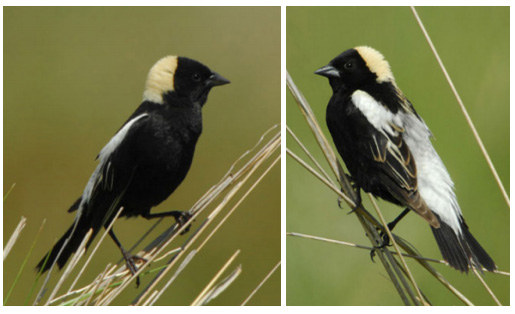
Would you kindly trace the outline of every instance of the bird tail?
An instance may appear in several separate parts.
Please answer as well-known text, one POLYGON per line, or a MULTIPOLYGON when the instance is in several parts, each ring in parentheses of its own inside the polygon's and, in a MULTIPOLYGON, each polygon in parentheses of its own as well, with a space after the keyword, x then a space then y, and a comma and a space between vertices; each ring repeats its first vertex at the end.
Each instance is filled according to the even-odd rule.
MULTIPOLYGON (((60 270, 66 263, 72 254, 77 251, 81 243, 91 227, 90 225, 80 220, 78 216, 76 220, 71 226, 53 247, 41 260, 36 267, 36 270, 42 273, 46 272, 56 262, 60 270)), ((95 229, 89 240, 86 244, 86 249, 91 243, 96 233, 95 229)))
POLYGON ((462 217, 461 218, 460 223, 461 233, 458 235, 449 225, 442 221, 438 215, 436 215, 440 223, 440 228, 431 227, 433 233, 443 258, 448 262, 450 266, 460 271, 468 273, 469 266, 479 268, 482 266, 489 271, 494 271, 497 267, 492 259, 472 235, 462 217))

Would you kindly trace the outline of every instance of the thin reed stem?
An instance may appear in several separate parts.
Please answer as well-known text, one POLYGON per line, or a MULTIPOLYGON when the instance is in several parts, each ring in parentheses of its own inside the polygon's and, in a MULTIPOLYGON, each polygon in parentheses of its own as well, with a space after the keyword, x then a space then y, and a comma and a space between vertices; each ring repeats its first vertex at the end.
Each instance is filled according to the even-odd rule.
POLYGON ((473 123, 471 118, 454 85, 439 55, 416 10, 415 7, 411 6, 411 9, 431 49, 452 91, 475 138, 488 165, 501 192, 504 198, 509 209, 510 207, 510 199, 493 164, 485 147, 473 123))

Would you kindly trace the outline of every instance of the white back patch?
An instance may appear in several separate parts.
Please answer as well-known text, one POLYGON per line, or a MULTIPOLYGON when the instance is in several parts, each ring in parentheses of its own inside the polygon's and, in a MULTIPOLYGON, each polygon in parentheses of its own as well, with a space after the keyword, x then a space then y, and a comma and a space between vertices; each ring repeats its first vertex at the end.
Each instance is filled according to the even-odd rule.
POLYGON ((178 58, 175 56, 168 56, 161 59, 153 66, 149 72, 146 83, 145 90, 143 96, 143 101, 150 101, 155 103, 162 104, 163 100, 162 95, 170 91, 174 91, 174 76, 177 66, 178 62, 178 58))

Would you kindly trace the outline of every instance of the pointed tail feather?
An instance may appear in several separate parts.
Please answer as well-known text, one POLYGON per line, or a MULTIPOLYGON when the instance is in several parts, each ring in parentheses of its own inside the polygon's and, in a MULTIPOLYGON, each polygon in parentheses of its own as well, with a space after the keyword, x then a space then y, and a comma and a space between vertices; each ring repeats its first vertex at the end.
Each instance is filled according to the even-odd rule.
POLYGON ((441 221, 440 217, 436 215, 440 223, 440 228, 431 227, 443 258, 448 262, 450 266, 460 271, 468 273, 469 267, 478 267, 482 266, 489 271, 494 271, 497 267, 492 259, 481 246, 470 232, 462 217, 461 218, 461 234, 457 235, 449 225, 441 221))
MULTIPOLYGON (((90 228, 79 221, 75 227, 75 222, 71 226, 54 246, 49 253, 46 254, 41 260, 36 267, 36 270, 40 271, 43 273, 50 269, 56 260, 57 258, 57 266, 61 269, 66 263, 72 254, 76 252, 90 228)), ((86 249, 92 241, 95 234, 95 231, 86 245, 86 249)))

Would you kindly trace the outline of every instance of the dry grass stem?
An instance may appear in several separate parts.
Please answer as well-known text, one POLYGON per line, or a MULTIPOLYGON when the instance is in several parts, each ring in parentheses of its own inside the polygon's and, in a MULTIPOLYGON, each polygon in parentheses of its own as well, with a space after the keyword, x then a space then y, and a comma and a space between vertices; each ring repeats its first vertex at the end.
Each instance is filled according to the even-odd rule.
MULTIPOLYGON (((254 183, 245 193, 238 201, 227 213, 213 229, 200 245, 194 251, 195 253, 201 250, 204 246, 219 229, 227 220, 231 215, 239 206, 241 203, 254 189, 269 172, 275 165, 280 159, 279 155, 261 175, 254 183)), ((182 262, 184 263, 178 268, 183 269, 180 267, 185 267, 187 263, 182 262)), ((191 258, 186 260, 189 262, 194 255, 190 254, 191 258)), ((170 280, 165 286, 165 288, 172 282, 170 280)), ((160 293, 156 298, 156 301, 161 295, 160 293)), ((210 215, 211 219, 214 218, 210 215)), ((163 291, 166 289, 161 290, 163 291)))
MULTIPOLYGON (((105 231, 65 294, 57 296, 58 292, 81 258, 85 251, 85 245, 91 235, 92 229, 82 241, 81 245, 59 278, 45 305, 109 305, 130 285, 132 281, 145 270, 151 262, 166 259, 168 260, 166 265, 157 268, 157 274, 135 299, 132 305, 154 305, 201 249, 206 245, 213 235, 228 219, 231 215, 266 176, 280 162, 280 146, 281 140, 279 127, 276 125, 265 132, 253 148, 245 152, 233 163, 228 171, 219 182, 210 188, 191 208, 189 212, 192 216, 191 222, 199 219, 199 215, 205 211, 209 210, 207 217, 190 234, 179 248, 167 249, 170 244, 188 225, 179 226, 175 224, 159 235, 137 254, 146 260, 138 265, 138 270, 134 276, 127 270, 125 264, 108 266, 90 283, 80 288, 75 288, 79 279, 97 251, 99 246, 123 209, 121 209, 105 231), (235 203, 211 231, 212 222, 233 203, 235 203), (171 277, 165 280, 165 276, 184 256, 184 258, 171 277), (196 248, 191 247, 203 234, 207 234, 196 248), (155 289, 161 281, 165 282, 162 288, 155 289)), ((231 262, 238 255, 239 249, 200 294, 195 302, 200 305, 205 304, 224 291, 238 276, 241 272, 241 266, 236 268, 228 277, 216 284, 219 279, 231 262)), ((35 304, 41 300, 51 273, 51 269, 36 299, 35 304)), ((144 240, 149 234, 149 230, 136 242, 136 246, 144 240)), ((161 219, 149 229, 154 228, 163 220, 161 219)))
POLYGON ((146 301, 146 302, 141 305, 144 306, 150 306, 152 305, 151 302, 155 302, 158 294, 160 292, 156 290, 157 291, 154 291, 146 301))
MULTIPOLYGON (((387 226, 385 230, 388 236, 391 241, 394 248, 398 255, 403 267, 401 267, 410 280, 414 288, 417 293, 419 300, 424 300, 421 292, 405 261, 395 240, 390 230, 387 226)), ((384 218, 372 194, 368 193, 369 198, 378 215, 383 226, 386 226, 388 224, 384 218)))
POLYGON ((181 251, 182 249, 183 248, 180 247, 176 248, 164 253, 163 255, 155 258, 154 261, 154 262, 158 262, 163 260, 167 258, 168 257, 172 256, 177 253, 181 251))
POLYGON ((109 289, 106 288, 109 287, 115 278, 114 276, 110 276, 108 275, 115 271, 116 265, 113 265, 107 272, 104 277, 104 282, 102 282, 101 286, 102 290, 96 299, 95 306, 101 305, 100 304, 100 303, 105 297, 109 290, 109 289))
MULTIPOLYGON (((354 202, 350 203, 347 199, 355 200, 357 197, 356 191, 353 190, 338 161, 334 152, 323 134, 319 125, 308 103, 300 91, 296 86, 288 72, 287 73, 287 86, 293 96, 312 131, 334 174, 338 180, 344 193, 349 196, 346 200, 349 205, 355 209, 354 202)), ((398 268, 391 253, 383 248, 380 248, 375 250, 388 275, 402 300, 406 305, 410 304, 406 292, 412 296, 411 288, 401 276, 402 272, 396 268, 398 268)), ((360 223, 364 229, 373 246, 377 246, 381 244, 382 240, 375 226, 379 223, 360 205, 354 212, 360 223)), ((420 304, 418 299, 412 297, 413 304, 420 304)))
POLYGON ((144 303, 150 305, 154 305, 155 303, 175 280, 179 275, 196 255, 197 254, 197 250, 192 250, 186 257, 182 263, 179 266, 173 275, 163 287, 160 291, 154 291, 153 298, 152 296, 144 303))
MULTIPOLYGON (((337 186, 336 183, 327 180, 298 156, 286 147, 286 153, 289 155, 317 178, 334 192, 338 195, 338 197, 344 200, 348 203, 351 208, 355 207, 353 200, 347 195, 342 192, 342 189, 337 186)), ((356 210, 361 212, 359 213, 365 217, 371 223, 377 228, 384 232, 384 227, 367 211, 360 208, 356 210)))
POLYGON ((307 170, 310 172, 317 178, 336 193, 340 197, 343 199, 353 207, 355 206, 353 200, 351 199, 338 188, 333 182, 328 180, 317 172, 303 160, 289 149, 290 148, 286 148, 286 151, 288 155, 289 155, 307 170))
MULTIPOLYGON (((287 232, 286 235, 289 236, 302 238, 315 240, 323 242, 331 243, 336 244, 352 247, 362 249, 369 251, 373 250, 375 247, 361 245, 354 243, 338 240, 332 239, 311 235, 295 232, 287 232)), ((445 261, 431 258, 424 257, 417 255, 412 255, 405 253, 401 252, 402 256, 414 259, 421 259, 427 261, 443 264, 447 264, 445 261)), ((399 254, 395 251, 391 251, 391 254, 399 254)))
POLYGON ((248 302, 256 293, 264 284, 272 275, 279 267, 281 265, 281 261, 279 261, 273 268, 258 285, 251 293, 242 303, 241 306, 245 306, 248 302))
MULTIPOLYGON (((266 144, 239 170, 233 174, 229 172, 226 175, 219 183, 208 191, 192 208, 190 212, 195 213, 192 219, 195 219, 204 208, 216 199, 220 194, 228 189, 231 185, 235 185, 227 194, 222 201, 211 213, 208 217, 194 233, 183 246, 183 250, 176 255, 167 267, 160 272, 137 298, 133 302, 133 304, 140 304, 141 300, 147 297, 150 290, 154 289, 156 285, 182 255, 185 250, 190 247, 191 243, 195 241, 211 222, 233 197, 236 192, 240 189, 242 185, 254 171, 262 165, 273 153, 277 151, 280 146, 280 132, 273 136, 271 140, 266 144)), ((183 230, 181 229, 175 231, 173 236, 155 252, 150 256, 143 256, 149 261, 141 266, 137 274, 149 263, 152 261, 153 257, 159 254, 165 246, 175 238, 176 234, 183 230)), ((117 289, 122 291, 132 279, 130 277, 127 282, 125 282, 117 289)), ((155 241, 144 250, 150 249, 155 245, 155 241)), ((261 142, 264 137, 262 137, 259 142, 261 142)), ((159 240, 157 244, 163 241, 159 240)), ((249 154, 247 151, 244 155, 249 154)), ((234 164, 231 168, 233 170, 234 164)))
MULTIPOLYGON (((60 288, 69 275, 79 259, 81 258, 85 251, 85 246, 92 234, 93 229, 90 229, 82 241, 76 253, 68 264, 58 282, 54 288, 48 299, 46 304, 44 305, 48 305, 54 298, 60 288)), ((45 285, 43 285, 42 289, 43 289, 45 285)))
POLYGON ((202 248, 211 238, 227 220, 232 214, 254 189, 276 164, 280 160, 280 156, 278 156, 261 175, 237 202, 220 221, 213 229, 203 242, 198 246, 197 250, 201 250, 202 248))
POLYGON ((195 306, 202 305, 206 298, 209 294, 208 293, 215 283, 221 276, 229 266, 239 254, 241 250, 237 250, 227 261, 206 286, 192 303, 191 306, 195 306))
POLYGON ((207 292, 206 296, 201 300, 200 299, 199 305, 207 305, 208 303, 219 295, 229 287, 238 277, 241 273, 242 272, 242 268, 241 264, 234 269, 232 273, 222 280, 207 292))
MULTIPOLYGON (((183 249, 175 255, 165 269, 162 270, 154 279, 144 290, 140 296, 133 302, 134 306, 140 304, 144 298, 148 295, 149 291, 155 288, 159 281, 168 273, 178 260, 184 253, 192 244, 196 240, 197 240, 206 228, 212 221, 221 211, 242 185, 242 181, 236 184, 235 188, 231 190, 217 207, 211 213, 207 219, 202 223, 200 228, 195 231, 195 232, 187 241, 183 246, 183 249)), ((135 274, 136 276, 143 270, 144 266, 151 262, 156 255, 160 253, 163 248, 167 246, 167 244, 173 240, 177 234, 177 233, 172 236, 168 242, 164 245, 152 256, 148 260, 143 266, 139 268, 138 272, 135 274)), ((198 216, 199 212, 198 212, 191 218, 194 219, 198 216)), ((132 280, 130 279, 121 286, 126 285, 132 280)), ((180 233, 185 226, 183 226, 178 232, 180 233)))
POLYGON ((498 306, 502 306, 502 305, 496 296, 491 289, 484 280, 476 268, 472 268, 472 269, 474 272, 474 273, 481 283, 485 288, 488 293, 492 298, 494 301, 498 306))
POLYGON ((342 169, 338 165, 336 156, 329 143, 325 137, 307 101, 301 92, 296 86, 288 72, 287 73, 287 85, 289 89, 296 101, 305 117, 307 122, 313 133, 328 162, 332 169, 334 174, 337 174, 337 179, 341 173, 342 175, 342 169))
MULTIPOLYGON (((422 266, 463 302, 468 305, 473 305, 466 297, 449 283, 442 275, 429 265, 427 261, 435 261, 446 264, 446 262, 423 257, 408 243, 383 227, 386 223, 373 197, 369 195, 381 221, 380 223, 361 206, 354 211, 369 238, 391 281, 405 304, 430 304, 418 287, 414 278, 411 274, 402 256, 412 257, 422 266), (396 252, 375 248, 382 243, 377 229, 387 233, 392 241, 396 252), (394 259, 392 254, 399 256, 401 261, 394 259), (409 279, 411 285, 406 282, 405 278, 409 279), (416 294, 412 291, 411 286, 415 289, 416 294), (402 253, 400 248, 406 252, 402 253), (411 300, 409 303, 408 294, 411 300)), ((287 85, 312 131, 333 172, 341 186, 341 192, 337 185, 309 165, 289 149, 286 147, 286 153, 337 194, 343 198, 352 209, 354 206, 355 192, 350 185, 330 146, 322 133, 310 106, 295 85, 289 73, 287 73, 287 85)), ((305 147, 288 127, 288 131, 305 152, 305 147)), ((366 247, 342 242, 333 242, 361 248, 366 247)), ((323 238, 309 236, 303 236, 319 240, 323 238)), ((297 233, 288 233, 288 235, 301 236, 297 233)), ((493 273, 508 274, 505 272, 497 271, 493 273)), ((493 295, 491 291, 485 284, 485 288, 493 295)), ((322 168, 313 160, 318 169, 322 168)), ((307 153, 310 159, 313 154, 307 153)))
POLYGON ((82 268, 70 287, 68 291, 69 292, 74 288, 79 279, 82 275, 92 259, 98 249, 106 236, 108 233, 112 228, 115 222, 123 211, 123 207, 118 210, 118 211, 114 218, 109 225, 105 230, 102 235, 100 239, 92 251, 90 255, 84 264, 82 268))
POLYGON ((110 266, 110 264, 107 264, 103 272, 98 276, 97 277, 96 284, 92 285, 89 292, 89 296, 83 305, 89 305, 95 295, 95 292, 99 290, 100 287, 102 282, 103 282, 107 272, 109 270, 110 266))
POLYGON ((487 163, 505 200, 510 209, 510 199, 491 160, 487 151, 469 115, 467 110, 460 97, 439 55, 416 10, 415 7, 411 6, 411 9, 435 57, 457 101, 476 140, 487 163))
POLYGON ((13 232, 9 240, 4 248, 3 255, 4 262, 9 253, 12 248, 16 242, 22 231, 26 225, 26 218, 22 216, 17 226, 13 232))
MULTIPOLYGON (((32 253, 41 232, 42 231, 46 221, 46 219, 44 219, 30 247, 28 252, 21 265, 13 283, 7 292, 4 298, 3 304, 6 305, 7 301, 9 300, 10 296, 18 282, 23 272, 31 254, 32 253)), ((19 225, 25 225, 26 219, 22 217, 21 221, 11 237, 10 242, 12 238, 13 239, 18 238, 21 233, 22 227, 19 225)), ((15 240, 13 240, 14 245, 15 240)), ((33 292, 31 291, 29 295, 33 292)))
POLYGON ((314 157, 304 145, 298 138, 292 130, 287 126, 286 127, 287 132, 292 136, 292 137, 303 151, 315 165, 318 169, 324 176, 327 181, 331 181, 330 177, 324 170, 314 157))
POLYGON ((11 193, 14 188, 16 184, 17 183, 13 183, 5 195, 4 195, 3 199, 4 203, 5 201, 10 193, 11 193))

